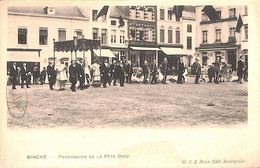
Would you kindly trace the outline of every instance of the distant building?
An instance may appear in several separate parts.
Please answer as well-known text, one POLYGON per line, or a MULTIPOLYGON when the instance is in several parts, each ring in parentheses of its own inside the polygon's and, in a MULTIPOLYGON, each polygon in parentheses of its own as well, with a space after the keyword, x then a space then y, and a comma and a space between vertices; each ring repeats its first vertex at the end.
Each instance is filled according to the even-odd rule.
POLYGON ((232 69, 235 70, 237 65, 236 65, 240 55, 244 55, 246 60, 248 49, 247 45, 248 37, 248 31, 247 10, 247 6, 213 6, 215 9, 219 18, 221 18, 214 21, 210 21, 208 17, 202 10, 205 6, 197 6, 196 9, 196 20, 197 26, 196 39, 196 58, 199 58, 202 66, 207 66, 216 61, 217 57, 221 58, 222 61, 232 65, 232 69), (239 33, 235 31, 239 16, 240 15, 242 16, 243 24, 241 28, 239 33))
POLYGON ((132 7, 128 7, 129 16, 128 21, 128 39, 129 37, 128 46, 128 51, 127 58, 125 59, 131 60, 131 62, 136 66, 140 66, 144 64, 142 63, 146 60, 150 63, 155 59, 159 60, 158 59, 158 51, 159 49, 157 45, 157 39, 156 34, 157 32, 156 27, 157 29, 156 14, 156 6, 130 6, 132 7))
MULTIPOLYGON (((36 66, 42 68, 47 66, 49 61, 53 60, 54 53, 53 50, 54 38, 56 42, 57 41, 61 41, 72 40, 75 35, 82 39, 82 35, 85 35, 85 38, 91 38, 89 28, 89 23, 90 17, 88 8, 82 8, 74 6, 59 7, 29 6, 9 6, 8 9, 8 30, 7 53, 7 65, 10 66, 11 62, 17 62, 18 66, 21 66, 23 62, 26 62, 28 67, 31 69, 36 66)), ((71 57, 75 57, 75 52, 55 52, 57 60, 63 58, 66 62, 67 66, 71 57)), ((78 52, 78 56, 82 56, 82 52, 78 52)))

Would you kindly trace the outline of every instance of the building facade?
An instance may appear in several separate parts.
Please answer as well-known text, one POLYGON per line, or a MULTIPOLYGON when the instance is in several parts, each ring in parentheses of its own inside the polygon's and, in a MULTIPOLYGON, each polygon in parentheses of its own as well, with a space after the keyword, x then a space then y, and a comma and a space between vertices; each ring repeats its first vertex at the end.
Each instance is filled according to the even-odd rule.
POLYGON ((247 55, 248 47, 247 49, 248 33, 247 10, 247 6, 213 6, 218 14, 219 19, 211 22, 206 14, 202 12, 203 6, 197 6, 196 9, 196 13, 197 35, 196 40, 196 58, 198 58, 203 66, 207 66, 216 61, 218 56, 221 60, 221 61, 231 65, 233 70, 235 70, 237 66, 237 62, 239 59, 240 55, 245 55, 247 60, 247 55), (238 21, 239 15, 241 16, 243 21, 243 25, 240 30, 240 32, 236 32, 236 26, 238 21))
POLYGON ((126 60, 131 60, 131 61, 134 65, 135 66, 139 66, 143 65, 144 61, 147 60, 149 64, 150 62, 151 64, 154 59, 158 59, 158 53, 157 38, 156 36, 157 32, 156 27, 157 29, 156 14, 156 6, 130 6, 132 7, 128 7, 128 37, 129 39, 127 43, 128 43, 128 52, 126 60))
MULTIPOLYGON (((90 18, 88 14, 89 10, 88 8, 70 7, 44 7, 40 6, 34 7, 17 7, 13 6, 8 8, 8 28, 7 57, 7 63, 9 67, 12 62, 16 61, 19 67, 25 61, 31 70, 35 66, 42 68, 48 66, 48 61, 53 60, 54 56, 53 48, 54 44, 54 40, 57 41, 61 41, 72 40, 76 34, 80 39, 84 34, 86 38, 90 38, 89 27, 89 22, 90 18)), ((61 59, 61 58, 65 59, 67 65, 69 63, 69 59, 76 56, 74 52, 56 52, 55 54, 56 58, 61 59)), ((76 54, 82 57, 83 53, 80 52, 76 54)))

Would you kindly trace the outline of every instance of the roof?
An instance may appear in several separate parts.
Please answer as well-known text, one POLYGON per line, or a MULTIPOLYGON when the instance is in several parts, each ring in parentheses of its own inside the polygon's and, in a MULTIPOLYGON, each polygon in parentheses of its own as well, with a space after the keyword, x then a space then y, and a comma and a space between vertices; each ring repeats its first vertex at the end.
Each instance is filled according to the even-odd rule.
POLYGON ((117 6, 110 6, 110 17, 114 17, 119 18, 120 16, 125 19, 127 18, 127 7, 125 6, 115 7, 117 6))
MULTIPOLYGON (((8 8, 8 12, 19 13, 41 15, 45 15, 44 10, 44 8, 47 6, 11 6, 9 7, 8 8)), ((55 8, 55 15, 58 16, 76 17, 85 17, 82 13, 80 9, 76 6, 61 6, 63 7, 58 6, 53 8, 55 8)))

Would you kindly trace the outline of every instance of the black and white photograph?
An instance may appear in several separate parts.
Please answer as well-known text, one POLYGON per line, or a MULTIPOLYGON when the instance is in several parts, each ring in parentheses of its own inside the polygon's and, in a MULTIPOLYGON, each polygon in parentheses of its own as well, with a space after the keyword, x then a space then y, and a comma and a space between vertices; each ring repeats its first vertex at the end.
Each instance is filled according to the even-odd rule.
POLYGON ((23 127, 27 128, 68 126, 75 127, 121 127, 185 127, 208 126, 215 127, 222 126, 227 127, 239 124, 247 124, 248 76, 248 6, 186 6, 176 5, 174 6, 69 6, 8 6, 8 13, 7 74, 8 82, 7 86, 8 116, 8 127, 23 127), (16 101, 29 101, 22 108, 16 101), (27 97, 21 96, 26 92, 27 97))
MULTIPOLYGON (((12 133, 19 131, 14 137, 22 135, 22 131, 34 131, 41 135, 41 130, 81 130, 89 135, 96 130, 121 130, 127 137, 127 130, 155 130, 166 136, 163 131, 177 131, 176 135, 184 138, 185 131, 217 129, 219 132, 211 136, 210 131, 202 134, 209 135, 209 141, 221 135, 221 130, 235 130, 228 141, 234 139, 250 126, 249 119, 249 109, 256 111, 257 102, 253 107, 249 108, 249 100, 258 101, 249 97, 249 84, 260 79, 253 75, 260 68, 254 70, 253 57, 257 57, 256 50, 251 51, 252 45, 259 46, 252 41, 258 37, 249 36, 248 27, 251 7, 246 3, 222 4, 183 4, 167 1, 167 3, 139 3, 135 1, 131 3, 108 3, 104 2, 95 3, 61 3, 56 4, 51 2, 22 4, 16 2, 4 5, 5 9, 1 14, 5 24, 0 25, 5 28, 5 45, 1 44, 5 54, 1 59, 2 73, 1 82, 5 91, 3 95, 6 105, 5 116, 1 122, 6 122, 6 129, 12 133)), ((118 152, 101 151, 89 153, 76 152, 76 148, 84 150, 83 146, 78 145, 72 152, 57 151, 46 155, 43 150, 29 149, 25 156, 19 156, 19 161, 26 160, 22 165, 45 167, 56 167, 62 163, 63 167, 73 167, 73 162, 79 162, 89 167, 170 167, 174 166, 185 167, 242 167, 259 165, 256 160, 245 160, 245 153, 241 151, 231 157, 216 155, 200 155, 206 158, 194 158, 195 152, 181 154, 178 147, 168 156, 166 151, 171 150, 172 146, 163 145, 161 149, 156 147, 156 141, 150 141, 151 145, 133 146, 131 150, 123 148, 118 152), (158 151, 158 163, 154 157, 142 156, 138 157, 135 152, 143 149, 148 154, 149 148, 151 152, 158 151), (45 158, 59 160, 59 164, 50 165, 44 162, 45 158), (145 158, 156 163, 146 163, 145 158), (94 164, 91 159, 103 164, 94 164)), ((218 146, 215 142, 208 150, 212 150, 218 146)), ((255 94, 259 94, 259 87, 250 87, 256 90, 255 94)), ((12 168, 18 165, 7 162, 12 168)), ((219 138, 221 143, 225 143, 226 139, 219 138)), ((246 140, 240 140, 237 144, 243 144, 246 140)), ((229 151, 225 145, 222 152, 229 151)), ((192 138, 188 138, 191 142, 195 135, 191 133, 192 138)), ((215 152, 221 154, 220 148, 215 152)), ((250 149, 247 145, 243 150, 250 149)), ((22 139, 13 144, 19 144, 22 139)), ((131 132, 128 137, 133 137, 131 132)), ((34 143, 39 144, 40 140, 34 143)))

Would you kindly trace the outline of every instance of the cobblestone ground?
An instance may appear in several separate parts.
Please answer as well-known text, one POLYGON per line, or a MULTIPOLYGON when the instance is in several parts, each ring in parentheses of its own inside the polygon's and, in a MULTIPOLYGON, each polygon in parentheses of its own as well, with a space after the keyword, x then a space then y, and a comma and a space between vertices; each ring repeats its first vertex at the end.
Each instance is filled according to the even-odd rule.
MULTIPOLYGON (((248 90, 247 83, 239 84, 235 82, 225 82, 217 85, 212 83, 202 83, 198 85, 193 83, 194 78, 189 78, 185 84, 181 85, 174 83, 152 85, 150 84, 145 85, 141 84, 126 84, 125 87, 115 86, 109 86, 106 88, 95 88, 91 87, 85 90, 77 90, 77 92, 70 92, 70 85, 66 85, 66 91, 50 91, 47 85, 32 85, 30 89, 27 89, 28 101, 28 106, 25 115, 20 119, 13 118, 8 112, 8 126, 18 128, 18 127, 31 128, 41 127, 43 128, 62 127, 85 128, 132 128, 163 128, 186 127, 198 127, 202 126, 211 127, 230 127, 247 124, 248 108, 248 90)), ((17 87, 16 93, 22 88, 17 87)), ((8 85, 7 89, 12 88, 8 85)))

